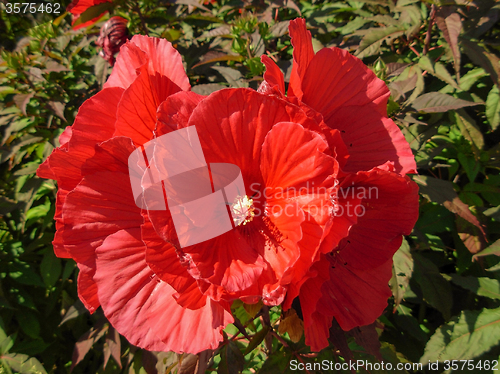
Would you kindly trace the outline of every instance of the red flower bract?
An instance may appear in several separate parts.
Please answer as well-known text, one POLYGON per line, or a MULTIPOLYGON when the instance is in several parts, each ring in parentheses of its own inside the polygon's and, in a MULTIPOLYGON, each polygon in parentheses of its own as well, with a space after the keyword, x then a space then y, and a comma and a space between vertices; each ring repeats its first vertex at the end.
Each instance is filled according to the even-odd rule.
POLYGON ((237 298, 247 303, 262 302, 288 309, 298 296, 302 305, 307 343, 316 351, 327 345, 328 330, 334 317, 344 329, 373 322, 382 312, 390 295, 387 283, 391 274, 391 257, 400 244, 402 235, 410 232, 417 218, 418 199, 416 186, 405 174, 416 169, 412 154, 399 129, 386 115, 387 88, 359 60, 338 49, 321 50, 315 57, 304 21, 296 20, 289 26, 294 46, 294 66, 287 98, 282 73, 267 57, 262 58, 268 69, 259 92, 248 89, 224 89, 205 97, 192 92, 179 55, 167 41, 136 35, 121 48, 114 70, 103 90, 83 104, 74 123, 60 137, 61 144, 37 171, 39 176, 57 180, 56 235, 53 244, 57 256, 75 259, 80 270, 78 284, 79 296, 91 313, 100 305, 113 326, 132 343, 147 349, 196 353, 217 347, 222 338, 221 329, 233 321, 229 304, 237 298), (129 156, 155 138, 194 125, 207 163, 224 163, 239 166, 247 193, 227 209, 242 215, 237 227, 215 238, 181 248, 169 209, 157 210, 136 203, 130 181, 143 179, 152 166, 146 166, 135 176, 128 167, 129 156))

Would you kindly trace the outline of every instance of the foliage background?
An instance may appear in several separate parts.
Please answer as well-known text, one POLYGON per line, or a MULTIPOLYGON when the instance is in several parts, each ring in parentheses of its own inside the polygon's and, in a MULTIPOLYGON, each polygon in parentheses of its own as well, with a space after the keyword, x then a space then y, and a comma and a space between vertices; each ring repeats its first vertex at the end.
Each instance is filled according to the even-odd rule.
MULTIPOLYGON (((288 20, 301 16, 306 18, 316 50, 326 46, 339 46, 359 57, 390 87, 391 97, 388 106, 389 115, 402 129, 416 157, 420 174, 412 177, 420 186, 420 219, 395 256, 394 275, 391 284, 393 295, 385 312, 375 324, 345 333, 333 326, 331 347, 318 354, 311 353, 300 338, 300 319, 294 314, 281 317, 279 309, 232 305, 241 325, 226 328, 226 339, 219 349, 195 355, 147 352, 132 346, 109 325, 100 311, 90 316, 77 298, 75 262, 54 257, 51 243, 54 233, 55 183, 35 177, 36 168, 58 144, 58 136, 73 120, 82 102, 99 91, 111 69, 99 55, 95 43, 100 27, 109 15, 90 28, 72 31, 70 14, 8 14, 5 0, 0 5, 0 148, 0 373, 192 373, 207 370, 222 373, 290 373, 289 361, 318 362, 324 359, 340 362, 353 358, 379 362, 421 362, 468 359, 482 360, 483 367, 466 368, 463 372, 492 373, 485 360, 499 360, 500 350, 500 88, 500 4, 493 0, 365 0, 361 1, 281 0, 210 0, 203 3, 196 0, 119 0, 90 9, 81 19, 91 18, 106 9, 129 20, 129 34, 148 34, 169 39, 181 53, 194 90, 204 95, 227 86, 258 88, 264 69, 259 56, 268 53, 288 76, 291 68, 291 45, 287 32, 288 20)), ((424 366, 423 373, 445 372, 443 362, 436 371, 424 366)))

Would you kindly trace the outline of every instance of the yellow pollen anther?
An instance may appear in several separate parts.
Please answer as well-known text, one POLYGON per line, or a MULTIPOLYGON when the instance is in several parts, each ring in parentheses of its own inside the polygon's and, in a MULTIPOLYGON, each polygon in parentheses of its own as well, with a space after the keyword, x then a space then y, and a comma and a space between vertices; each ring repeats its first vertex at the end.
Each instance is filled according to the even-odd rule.
POLYGON ((246 195, 243 197, 237 196, 234 202, 231 207, 231 209, 233 220, 236 226, 241 224, 246 225, 247 223, 252 221, 255 215, 253 203, 253 200, 246 195))

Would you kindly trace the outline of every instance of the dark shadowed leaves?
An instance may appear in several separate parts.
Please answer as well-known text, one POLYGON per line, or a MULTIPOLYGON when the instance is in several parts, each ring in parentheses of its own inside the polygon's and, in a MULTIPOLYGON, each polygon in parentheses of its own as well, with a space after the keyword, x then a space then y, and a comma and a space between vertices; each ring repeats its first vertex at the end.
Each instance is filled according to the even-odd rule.
POLYGON ((425 301, 430 305, 441 312, 447 321, 451 316, 451 309, 453 301, 450 283, 441 275, 437 266, 431 261, 421 255, 414 253, 413 256, 415 264, 413 279, 419 284, 425 301))
POLYGON ((235 342, 230 341, 221 348, 221 361, 217 370, 217 374, 237 374, 243 370, 245 359, 242 353, 235 342))

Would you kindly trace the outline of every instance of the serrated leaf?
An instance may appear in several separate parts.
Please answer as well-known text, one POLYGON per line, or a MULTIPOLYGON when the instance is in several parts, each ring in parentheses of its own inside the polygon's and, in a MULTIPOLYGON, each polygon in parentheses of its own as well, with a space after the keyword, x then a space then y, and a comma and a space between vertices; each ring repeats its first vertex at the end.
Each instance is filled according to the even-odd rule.
POLYGON ((227 25, 223 25, 223 26, 218 27, 204 32, 202 35, 197 38, 198 39, 210 38, 218 36, 227 35, 231 34, 231 27, 227 25))
POLYGON ((65 105, 64 103, 60 102, 50 101, 48 104, 53 110, 55 114, 65 122, 67 122, 64 115, 65 105))
POLYGON ((471 291, 480 296, 484 296, 489 298, 494 299, 500 300, 500 283, 498 280, 485 277, 473 277, 471 276, 463 277, 456 274, 451 274, 451 281, 461 287, 471 291))
POLYGON ((217 374, 238 374, 242 371, 244 367, 245 359, 243 355, 238 347, 235 342, 229 340, 229 343, 222 347, 221 352, 221 361, 217 370, 217 374))
POLYGON ((470 70, 464 75, 460 78, 460 82, 459 86, 462 91, 467 91, 481 78, 488 75, 484 70, 483 68, 475 68, 470 70))
POLYGON ((382 43, 383 41, 396 38, 404 34, 404 29, 400 26, 390 26, 388 27, 369 29, 365 35, 362 39, 358 48, 355 54, 358 58, 362 58, 371 55, 375 53, 382 43))
POLYGON ((32 92, 28 94, 21 94, 15 95, 13 99, 15 103, 19 108, 24 115, 27 116, 26 108, 31 98, 33 98, 35 94, 36 93, 32 92))
POLYGON ((267 335, 269 331, 269 327, 264 325, 263 329, 262 329, 255 334, 252 339, 249 343, 244 352, 244 355, 246 355, 252 351, 264 340, 267 335))
POLYGON ((382 361, 382 358, 380 350, 381 346, 379 339, 379 337, 374 324, 369 325, 357 327, 349 331, 349 335, 353 336, 357 344, 364 348, 367 352, 377 358, 378 360, 382 361))
POLYGON ((477 65, 481 66, 484 70, 490 74, 490 77, 495 85, 500 85, 500 59, 493 54, 485 50, 485 48, 475 42, 465 39, 461 39, 461 45, 469 58, 477 65))
POLYGON ((450 283, 441 275, 437 266, 433 262, 418 254, 413 253, 413 257, 415 265, 414 268, 413 278, 419 285, 423 295, 424 300, 430 305, 441 312, 446 321, 451 317, 451 310, 453 301, 450 283))
POLYGON ((6 363, 15 371, 20 374, 47 374, 46 370, 40 362, 36 358, 23 354, 14 353, 11 353, 0 356, 0 360, 6 363))
POLYGON ((75 344, 72 357, 72 361, 71 370, 80 362, 84 359, 85 355, 89 352, 95 342, 99 340, 106 332, 108 328, 108 325, 102 325, 96 328, 92 327, 91 329, 81 336, 75 344))
POLYGON ((473 260, 477 259, 478 257, 482 257, 490 255, 493 255, 500 256, 500 239, 499 239, 489 246, 480 252, 476 254, 473 256, 473 260))
POLYGON ((500 123, 500 95, 498 86, 494 85, 490 91, 487 97, 486 104, 486 116, 490 125, 493 130, 496 130, 500 123))
POLYGON ((248 87, 248 82, 244 79, 242 74, 238 70, 227 67, 215 66, 213 66, 212 69, 217 70, 226 80, 230 85, 231 87, 240 88, 248 87))
POLYGON ((269 28, 269 33, 274 37, 280 37, 284 35, 288 32, 288 28, 290 21, 280 21, 269 28))
POLYGON ((304 333, 304 328, 303 321, 298 316, 296 312, 293 308, 291 308, 284 313, 279 325, 278 332, 282 334, 288 333, 290 340, 296 343, 301 339, 304 333))
POLYGON ((59 325, 60 326, 66 322, 79 316, 87 312, 87 310, 81 301, 78 299, 67 311, 59 325))
POLYGON ((459 86, 446 69, 444 65, 438 62, 435 63, 430 60, 430 58, 426 55, 420 58, 418 63, 421 68, 431 74, 438 78, 444 82, 447 83, 455 89, 459 89, 459 86))
POLYGON ((457 214, 461 217, 482 230, 483 228, 477 217, 475 217, 469 209, 468 205, 462 202, 453 188, 453 183, 448 181, 428 176, 419 175, 412 178, 419 185, 420 193, 430 201, 441 204, 453 213, 457 214))
POLYGON ((435 20, 438 27, 443 33, 444 38, 448 43, 452 51, 453 56, 454 60, 454 67, 456 72, 458 72, 460 68, 460 61, 461 57, 458 42, 458 38, 460 34, 462 28, 462 24, 460 15, 455 11, 455 7, 448 6, 444 6, 439 8, 436 13, 435 20))
POLYGON ((466 107, 479 105, 483 103, 472 102, 456 98, 452 96, 448 95, 438 92, 430 92, 422 95, 415 99, 412 104, 413 108, 421 112, 427 113, 446 112, 450 110, 454 110, 466 107))
POLYGON ((426 364, 430 361, 436 361, 470 359, 478 357, 500 343, 500 308, 495 309, 484 309, 480 311, 462 311, 460 315, 448 323, 441 326, 430 339, 425 348, 424 354, 420 360, 421 363, 426 364))
POLYGON ((110 357, 112 356, 115 361, 121 369, 122 368, 121 357, 121 345, 119 333, 111 326, 110 326, 106 335, 103 351, 104 355, 104 362, 103 367, 105 368, 110 357))
MULTIPOLYGON (((482 149, 484 146, 484 140, 483 135, 481 131, 477 125, 474 119, 469 116, 464 110, 459 110, 454 113, 455 120, 463 136, 470 142, 475 145, 476 149, 482 149)), ((476 152, 477 157, 478 155, 476 150, 476 152)))
POLYGON ((400 304, 403 299, 405 293, 410 281, 413 271, 414 263, 410 252, 410 248, 407 241, 404 238, 402 244, 393 257, 393 276, 390 282, 391 287, 395 300, 395 309, 400 304))

